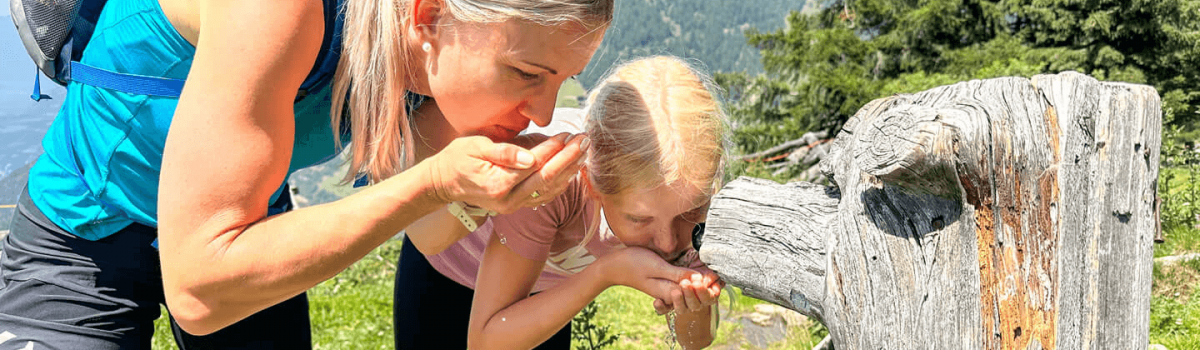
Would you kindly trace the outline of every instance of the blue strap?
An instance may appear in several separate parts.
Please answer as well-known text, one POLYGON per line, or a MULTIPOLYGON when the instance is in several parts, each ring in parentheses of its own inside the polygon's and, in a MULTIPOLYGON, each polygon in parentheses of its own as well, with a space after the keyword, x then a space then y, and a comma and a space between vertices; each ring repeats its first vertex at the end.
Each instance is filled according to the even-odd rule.
POLYGON ((35 101, 40 102, 42 96, 40 88, 40 71, 35 66, 35 80, 34 89, 30 97, 35 101))
POLYGON ((185 80, 113 72, 84 64, 77 61, 71 61, 71 80, 87 85, 133 94, 179 98, 184 85, 185 80))

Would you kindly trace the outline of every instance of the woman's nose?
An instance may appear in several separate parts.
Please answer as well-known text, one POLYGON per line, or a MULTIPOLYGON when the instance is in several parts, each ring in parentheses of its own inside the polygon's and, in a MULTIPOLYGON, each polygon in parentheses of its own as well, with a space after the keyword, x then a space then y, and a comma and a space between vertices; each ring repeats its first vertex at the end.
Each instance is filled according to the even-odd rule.
POLYGON ((547 126, 551 122, 557 99, 557 89, 552 89, 548 87, 543 91, 529 97, 525 104, 523 113, 526 117, 537 125, 543 127, 547 126))

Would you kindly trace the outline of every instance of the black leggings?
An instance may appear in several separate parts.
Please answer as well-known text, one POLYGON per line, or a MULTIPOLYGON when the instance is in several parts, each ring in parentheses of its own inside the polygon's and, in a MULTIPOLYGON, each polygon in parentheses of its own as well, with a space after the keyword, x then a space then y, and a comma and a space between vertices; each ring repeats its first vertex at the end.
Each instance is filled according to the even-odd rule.
MULTIPOLYGON (((462 285, 444 276, 432 267, 424 255, 419 252, 405 237, 396 275, 393 311, 396 349, 466 349, 471 304, 473 299, 473 290, 462 285)), ((570 350, 570 322, 536 350, 570 350)))
MULTIPOLYGON (((13 218, 11 231, 0 247, 0 350, 31 349, 150 349, 154 320, 160 317, 160 306, 164 301, 158 251, 151 246, 157 235, 156 229, 135 223, 110 236, 96 241, 85 240, 64 231, 48 220, 23 193, 13 218)), ((177 345, 184 350, 209 349, 311 349, 311 339, 306 294, 301 295, 271 307, 210 335, 199 337, 182 332, 172 320, 172 326, 177 345)))

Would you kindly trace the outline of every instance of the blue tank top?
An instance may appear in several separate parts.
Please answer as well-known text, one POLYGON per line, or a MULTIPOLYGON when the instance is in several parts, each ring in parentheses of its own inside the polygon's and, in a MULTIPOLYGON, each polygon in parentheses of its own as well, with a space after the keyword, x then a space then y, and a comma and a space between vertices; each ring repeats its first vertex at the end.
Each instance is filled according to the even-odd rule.
MULTIPOLYGON (((177 98, 130 94, 73 82, 66 87, 68 91, 61 109, 43 140, 44 152, 30 170, 28 190, 31 200, 45 215, 63 229, 87 240, 100 240, 134 223, 157 227, 157 192, 164 144, 177 102, 177 98)), ((157 0, 109 0, 105 6, 81 62, 98 68, 122 73, 186 80, 196 49, 178 33, 166 18, 157 0)), ((341 145, 336 144, 330 121, 330 83, 321 88, 307 93, 295 105, 295 137, 288 175, 299 169, 321 163, 334 157, 341 145)), ((279 197, 283 187, 281 183, 270 202, 279 197)), ((326 6, 328 24, 331 6, 326 6)))

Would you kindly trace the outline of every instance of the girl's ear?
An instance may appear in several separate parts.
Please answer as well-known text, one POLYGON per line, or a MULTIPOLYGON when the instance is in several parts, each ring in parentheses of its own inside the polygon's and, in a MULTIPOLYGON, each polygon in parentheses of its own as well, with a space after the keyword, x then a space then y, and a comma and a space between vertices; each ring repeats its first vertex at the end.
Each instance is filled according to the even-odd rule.
POLYGON ((405 9, 410 11, 410 22, 408 25, 409 37, 415 39, 418 44, 414 47, 419 47, 426 42, 435 43, 439 33, 438 29, 440 20, 444 9, 444 4, 442 0, 413 0, 410 9, 405 9))

